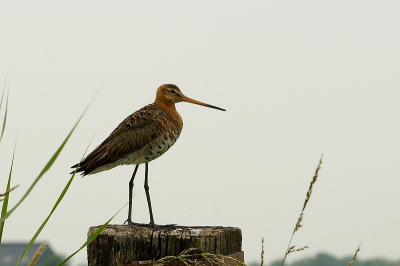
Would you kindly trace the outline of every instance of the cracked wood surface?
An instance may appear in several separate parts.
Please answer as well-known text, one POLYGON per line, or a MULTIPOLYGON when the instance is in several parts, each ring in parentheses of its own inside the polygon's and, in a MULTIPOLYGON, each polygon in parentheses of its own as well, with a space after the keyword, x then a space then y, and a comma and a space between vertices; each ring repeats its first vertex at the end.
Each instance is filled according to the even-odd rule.
MULTIPOLYGON (((242 237, 240 229, 233 227, 211 226, 159 226, 151 227, 148 225, 136 225, 132 226, 124 225, 108 225, 96 239, 87 246, 88 266, 109 265, 116 265, 132 264, 136 261, 157 260, 166 256, 176 256, 183 251, 190 248, 197 248, 206 253, 228 255, 241 252, 242 237)), ((90 237, 100 226, 89 227, 88 237, 90 237)))

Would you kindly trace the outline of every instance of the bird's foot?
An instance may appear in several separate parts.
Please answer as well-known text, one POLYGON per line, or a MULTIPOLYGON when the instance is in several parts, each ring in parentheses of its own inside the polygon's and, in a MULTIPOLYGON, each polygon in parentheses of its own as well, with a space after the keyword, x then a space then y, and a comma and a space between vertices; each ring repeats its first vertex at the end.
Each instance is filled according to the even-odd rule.
POLYGON ((127 219, 124 223, 124 224, 131 225, 139 225, 139 223, 135 223, 133 222, 129 219, 127 219))

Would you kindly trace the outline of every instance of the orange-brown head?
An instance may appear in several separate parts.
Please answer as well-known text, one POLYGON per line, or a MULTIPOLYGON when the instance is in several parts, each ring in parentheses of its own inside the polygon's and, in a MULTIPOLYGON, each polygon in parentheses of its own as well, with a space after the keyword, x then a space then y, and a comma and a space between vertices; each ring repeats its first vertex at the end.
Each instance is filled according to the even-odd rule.
POLYGON ((176 85, 172 84, 165 84, 160 86, 157 90, 156 96, 155 103, 161 105, 169 106, 179 102, 187 102, 204 106, 212 108, 223 111, 227 111, 226 110, 218 107, 197 101, 185 96, 176 85))

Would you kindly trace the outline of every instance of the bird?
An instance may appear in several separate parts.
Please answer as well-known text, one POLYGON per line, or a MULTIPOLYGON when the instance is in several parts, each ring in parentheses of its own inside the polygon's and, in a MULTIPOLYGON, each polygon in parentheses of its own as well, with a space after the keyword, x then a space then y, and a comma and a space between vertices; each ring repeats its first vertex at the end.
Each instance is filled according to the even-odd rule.
POLYGON ((148 182, 148 166, 150 162, 158 158, 166 152, 176 142, 180 135, 183 127, 183 122, 182 118, 176 109, 175 104, 181 102, 186 102, 220 110, 225 111, 227 110, 211 105, 186 97, 176 85, 172 84, 163 84, 157 90, 156 97, 153 103, 145 106, 132 114, 122 121, 109 136, 78 164, 73 165, 71 168, 76 168, 71 173, 81 172, 82 177, 108 170, 120 165, 136 165, 129 183, 129 200, 128 217, 125 222, 129 225, 138 225, 132 221, 132 196, 135 177, 140 164, 145 164, 145 177, 144 188, 147 200, 150 218, 150 225, 155 227, 150 197, 148 182))

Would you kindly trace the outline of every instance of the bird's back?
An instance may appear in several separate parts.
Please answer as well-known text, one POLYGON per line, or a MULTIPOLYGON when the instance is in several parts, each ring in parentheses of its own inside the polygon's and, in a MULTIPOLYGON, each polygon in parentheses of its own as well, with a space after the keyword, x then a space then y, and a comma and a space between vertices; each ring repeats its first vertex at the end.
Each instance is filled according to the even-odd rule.
MULTIPOLYGON (((181 132, 183 124, 182 119, 174 107, 170 110, 167 110, 154 103, 146 106, 140 109, 128 117, 123 121, 118 126, 103 143, 102 143, 82 161, 78 168, 78 172, 83 172, 83 175, 92 174, 107 170, 119 165, 126 164, 137 164, 149 162, 157 158, 167 151, 177 140, 181 132)), ((73 169, 79 166, 74 165, 73 169)))

